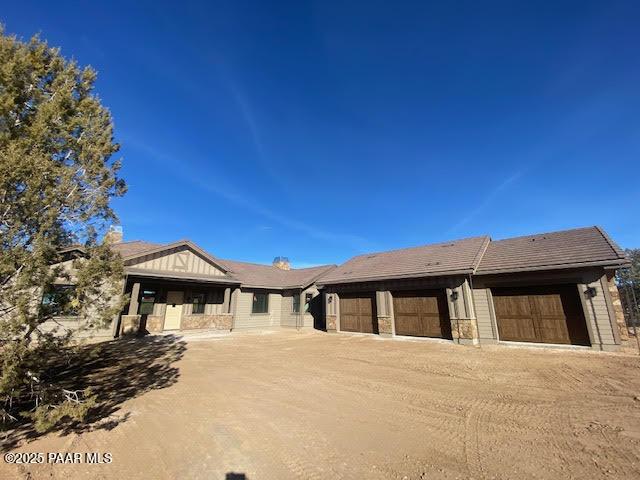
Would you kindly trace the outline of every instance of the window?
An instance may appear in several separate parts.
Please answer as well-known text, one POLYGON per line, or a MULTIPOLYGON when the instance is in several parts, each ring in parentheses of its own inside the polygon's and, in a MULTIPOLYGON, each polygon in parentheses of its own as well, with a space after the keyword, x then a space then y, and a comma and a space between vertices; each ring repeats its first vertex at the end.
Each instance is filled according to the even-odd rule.
POLYGON ((75 297, 75 286, 71 285, 53 285, 48 291, 44 293, 41 304, 43 308, 49 313, 55 316, 78 316, 78 301, 75 297))
POLYGON ((268 313, 268 293, 257 293, 257 292, 253 294, 252 313, 268 313))
POLYGON ((306 293, 305 296, 305 312, 307 312, 309 310, 311 302, 313 298, 313 294, 311 293, 306 293))
POLYGON ((297 294, 293 294, 292 301, 292 312, 295 313, 299 313, 300 311, 300 293, 295 293, 297 294))
POLYGON ((144 315, 149 315, 153 313, 156 296, 156 291, 152 290, 143 290, 140 300, 139 309, 139 314, 144 315))
POLYGON ((192 314, 204 314, 206 301, 206 293, 194 293, 192 296, 192 314))

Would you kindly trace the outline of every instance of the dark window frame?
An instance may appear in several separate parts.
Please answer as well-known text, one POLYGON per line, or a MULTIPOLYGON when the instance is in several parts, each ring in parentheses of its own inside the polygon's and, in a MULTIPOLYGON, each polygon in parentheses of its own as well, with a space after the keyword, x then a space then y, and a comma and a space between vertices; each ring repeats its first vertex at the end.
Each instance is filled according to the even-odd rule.
POLYGON ((300 313, 301 299, 301 294, 299 293, 294 293, 292 296, 292 312, 298 314, 296 313, 300 313))
POLYGON ((252 309, 251 314, 269 314, 269 294, 265 292, 254 292, 253 295, 252 305, 252 309), (259 296, 264 298, 264 305, 261 305, 262 302, 259 303, 257 300, 259 296), (260 310, 256 310, 257 306, 261 308, 260 310), (264 308, 264 310, 261 309, 264 308))
POLYGON ((314 298, 313 293, 309 292, 308 292, 306 293, 305 294, 305 299, 304 308, 305 312, 309 311, 310 306, 313 299, 314 298))
POLYGON ((41 306, 45 308, 50 308, 54 317, 77 317, 79 314, 79 307, 73 307, 69 301, 69 297, 75 295, 76 286, 69 284, 56 284, 50 286, 50 290, 43 293, 41 300, 41 306))
POLYGON ((205 309, 207 301, 207 294, 204 292, 194 292, 191 297, 192 311, 191 313, 195 315, 202 315, 205 313, 205 309), (202 302, 198 302, 194 301, 198 298, 202 298, 202 302))
POLYGON ((140 295, 139 302, 138 310, 138 314, 143 315, 149 315, 153 314, 154 307, 159 293, 157 289, 144 289, 140 295), (145 301, 144 298, 146 297, 150 297, 154 299, 151 301, 145 301), (146 311, 146 306, 150 306, 150 311, 146 311))

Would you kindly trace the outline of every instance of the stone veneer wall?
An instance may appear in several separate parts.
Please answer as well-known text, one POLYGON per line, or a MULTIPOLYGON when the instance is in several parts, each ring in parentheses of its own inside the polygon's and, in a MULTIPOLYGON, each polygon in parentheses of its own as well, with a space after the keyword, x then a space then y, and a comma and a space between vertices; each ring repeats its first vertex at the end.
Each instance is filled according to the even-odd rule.
POLYGON ((452 337, 455 342, 461 344, 479 344, 479 336, 476 319, 450 319, 451 323, 452 337))
POLYGON ((326 315, 326 328, 327 332, 336 332, 337 330, 337 316, 335 315, 326 315))
POLYGON ((146 321, 146 330, 151 333, 155 333, 162 332, 164 324, 164 316, 158 315, 148 315, 146 321))
POLYGON ((200 314, 198 315, 182 315, 180 330, 204 329, 232 330, 232 325, 233 315, 229 314, 205 315, 200 314))
POLYGON ((615 321, 620 332, 620 340, 623 342, 629 342, 629 332, 627 328, 620 296, 620 293, 615 282, 615 274, 612 272, 607 274, 607 282, 615 316, 615 321))
POLYGON ((121 324, 120 335, 134 335, 138 333, 140 328, 141 315, 122 315, 121 320, 121 324))
POLYGON ((383 336, 389 336, 393 335, 393 331, 392 318, 389 316, 377 316, 378 326, 378 333, 383 336))

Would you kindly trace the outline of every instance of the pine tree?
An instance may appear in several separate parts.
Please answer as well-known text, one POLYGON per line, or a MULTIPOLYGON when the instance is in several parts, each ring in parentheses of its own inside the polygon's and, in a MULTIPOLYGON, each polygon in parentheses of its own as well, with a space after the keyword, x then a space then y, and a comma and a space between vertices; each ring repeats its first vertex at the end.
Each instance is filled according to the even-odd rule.
POLYGON ((121 289, 123 268, 121 259, 105 245, 97 242, 97 234, 116 219, 109 200, 125 193, 127 187, 118 176, 120 162, 112 158, 120 147, 114 142, 112 116, 93 92, 96 73, 90 68, 81 68, 35 36, 28 43, 6 34, 0 25, 0 365, 0 413, 5 421, 25 416, 35 418, 38 429, 44 429, 64 418, 82 418, 91 402, 56 386, 50 364, 68 351, 74 332, 48 331, 42 326, 62 313, 72 311, 86 328, 101 327, 122 309, 121 289), (78 243, 83 254, 65 264, 54 266, 64 259, 62 251, 78 243), (43 296, 53 291, 55 283, 70 283, 76 287, 49 296, 50 302, 42 302, 43 296))

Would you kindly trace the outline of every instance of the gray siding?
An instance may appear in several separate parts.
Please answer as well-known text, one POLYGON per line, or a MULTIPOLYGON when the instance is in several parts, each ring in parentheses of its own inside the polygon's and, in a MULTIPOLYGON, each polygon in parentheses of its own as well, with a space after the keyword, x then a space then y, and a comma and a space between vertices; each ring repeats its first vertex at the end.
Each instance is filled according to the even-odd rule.
POLYGON ((493 325, 494 323, 492 309, 490 304, 491 300, 490 292, 484 288, 474 288, 473 292, 476 310, 478 332, 480 340, 495 340, 496 338, 493 325))
POLYGON ((602 345, 604 349, 608 349, 616 344, 612 328, 612 320, 609 316, 609 311, 607 307, 605 294, 602 288, 602 284, 599 277, 593 281, 578 285, 578 289, 583 300, 583 305, 585 309, 586 317, 589 323, 593 343, 602 345), (596 295, 591 298, 585 298, 584 292, 588 286, 596 289, 596 295))
POLYGON ((299 313, 293 313, 293 297, 294 291, 285 291, 282 296, 281 313, 281 319, 280 324, 284 327, 314 327, 314 319, 310 312, 304 312, 304 302, 306 293, 311 293, 315 299, 319 294, 318 290, 314 285, 302 291, 301 296, 301 306, 300 304, 301 312, 299 313))
POLYGON ((274 292, 269 292, 269 312, 265 314, 252 314, 253 294, 255 290, 245 289, 241 289, 237 296, 236 309, 234 313, 234 329, 255 328, 271 328, 280 326, 282 297, 280 293, 274 292))

